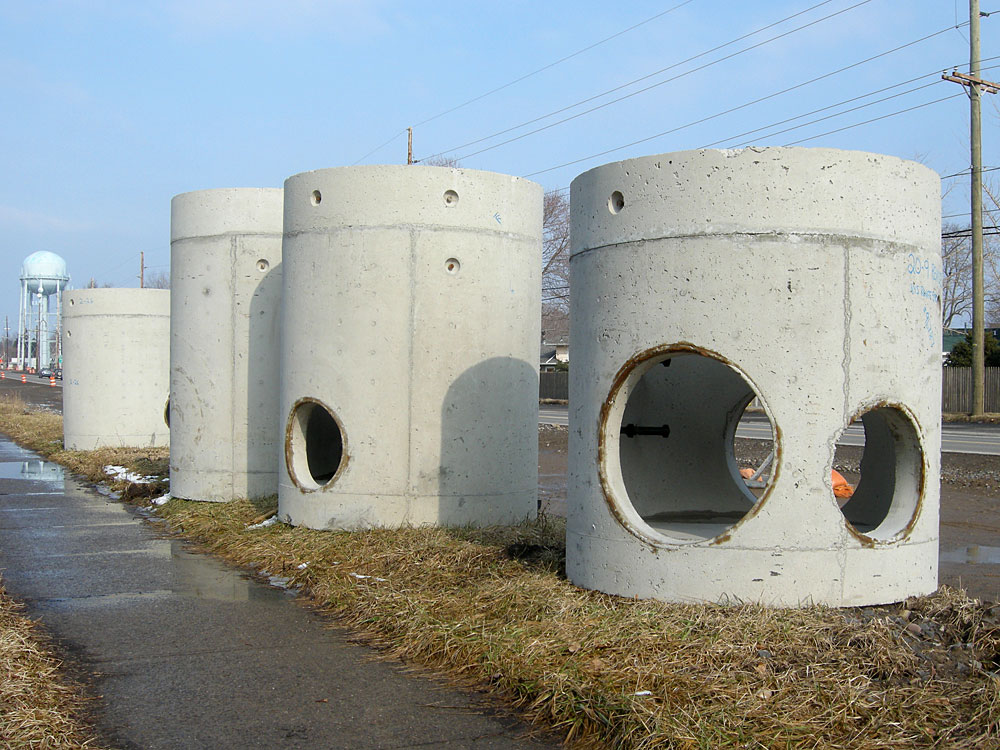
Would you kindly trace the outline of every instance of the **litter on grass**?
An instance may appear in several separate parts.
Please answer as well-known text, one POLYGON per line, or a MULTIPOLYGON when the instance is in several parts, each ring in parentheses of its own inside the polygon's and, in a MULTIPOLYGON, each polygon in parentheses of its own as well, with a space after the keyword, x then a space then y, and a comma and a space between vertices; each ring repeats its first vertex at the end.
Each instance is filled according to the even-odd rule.
POLYGON ((370 579, 379 582, 387 582, 387 579, 373 576, 364 575, 352 572, 350 575, 360 580, 366 580, 370 579))
POLYGON ((158 481, 160 478, 153 476, 146 476, 131 472, 123 466, 111 465, 104 466, 104 473, 116 480, 121 480, 128 481, 134 484, 149 484, 158 481))
POLYGON ((259 523, 249 525, 245 527, 248 531, 249 530, 261 529, 269 527, 279 522, 277 516, 272 516, 267 519, 259 523))

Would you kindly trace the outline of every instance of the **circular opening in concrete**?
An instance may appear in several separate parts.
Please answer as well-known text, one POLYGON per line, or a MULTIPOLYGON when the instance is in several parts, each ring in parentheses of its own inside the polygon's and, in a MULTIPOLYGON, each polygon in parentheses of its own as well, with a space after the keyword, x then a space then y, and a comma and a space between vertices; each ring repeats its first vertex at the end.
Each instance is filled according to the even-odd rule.
POLYGON ((717 355, 685 346, 639 355, 619 374, 617 387, 609 397, 600 439, 603 444, 601 478, 616 515, 627 529, 656 543, 687 544, 720 538, 765 498, 773 476, 769 466, 778 464, 776 454, 756 477, 759 486, 752 488, 741 473, 736 451, 744 452, 741 418, 756 398, 760 411, 751 411, 746 422, 761 440, 753 452, 747 452, 747 463, 759 468, 778 446, 773 439, 777 433, 754 387, 734 366, 717 355))
POLYGON ((268 271, 270 263, 265 259, 259 259, 256 264, 257 270, 262 273, 268 271))
POLYGON ((291 412, 286 430, 286 462, 290 477, 299 488, 308 491, 317 490, 332 483, 345 464, 344 437, 342 427, 330 409, 317 400, 306 398, 296 403, 291 412))
POLYGON ((318 190, 313 190, 311 196, 311 201, 312 205, 317 206, 321 203, 322 199, 322 193, 318 190))
POLYGON ((762 497, 765 490, 770 485, 775 467, 776 445, 771 420, 764 411, 760 402, 755 396, 746 406, 738 420, 737 428, 733 436, 733 451, 740 475, 750 492, 757 498, 762 497))
POLYGON ((458 273, 461 267, 460 263, 457 259, 453 258, 449 258, 445 263, 445 268, 447 272, 454 275, 458 273))
POLYGON ((611 195, 608 203, 609 209, 612 214, 617 214, 624 208, 625 204, 623 194, 619 191, 614 191, 611 195))
POLYGON ((447 206, 451 207, 456 206, 459 200, 459 197, 457 192, 453 190, 447 190, 444 194, 444 201, 447 206))
POLYGON ((170 398, 168 397, 165 404, 163 416, 165 424, 169 428, 170 426, 170 398))
POLYGON ((859 413, 838 437, 831 474, 831 490, 851 531, 869 539, 889 541, 903 533, 914 519, 923 494, 923 454, 920 438, 913 419, 902 407, 885 404, 859 413))

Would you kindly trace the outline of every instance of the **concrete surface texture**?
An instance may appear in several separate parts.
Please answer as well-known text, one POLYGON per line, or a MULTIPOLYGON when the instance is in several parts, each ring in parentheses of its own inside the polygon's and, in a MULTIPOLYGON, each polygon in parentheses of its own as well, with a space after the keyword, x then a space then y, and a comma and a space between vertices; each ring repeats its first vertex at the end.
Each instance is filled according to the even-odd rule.
POLYGON ((938 176, 921 165, 881 155, 823 149, 769 148, 664 154, 605 165, 580 175, 572 184, 572 319, 567 554, 567 574, 578 585, 615 594, 682 601, 733 598, 794 606, 812 602, 836 606, 883 603, 933 591, 937 583, 940 452, 940 205, 938 176), (754 494, 742 480, 733 456, 733 436, 742 411, 757 396, 774 430, 776 454, 767 487, 754 494), (858 418, 865 424, 866 444, 858 490, 841 508, 831 489, 831 469, 837 436, 858 418))
POLYGON ((373 659, 373 651, 349 642, 346 634, 294 602, 290 592, 258 582, 214 560, 192 553, 139 518, 135 510, 103 496, 0 436, 0 563, 7 592, 24 602, 89 678, 103 747, 138 748, 385 748, 500 749, 556 747, 523 738, 529 728, 476 703, 476 697, 406 673, 399 664, 373 659))
POLYGON ((540 270, 543 192, 537 184, 501 174, 437 167, 364 166, 303 173, 286 180, 280 410, 285 427, 284 461, 279 474, 279 512, 281 519, 315 528, 351 529, 408 524, 496 524, 516 521, 535 514, 537 495, 537 349, 540 332, 540 270))
POLYGON ((169 445, 169 431, 164 416, 169 390, 169 356, 170 290, 101 288, 66 291, 63 296, 63 351, 64 355, 63 408, 64 445, 67 449, 84 450, 113 446, 155 447, 169 445))
POLYGON ((171 299, 170 373, 171 493, 176 497, 205 501, 228 501, 238 497, 256 498, 276 494, 281 431, 278 414, 278 323, 281 293, 282 189, 243 188, 196 191, 175 196, 171 203, 171 299))

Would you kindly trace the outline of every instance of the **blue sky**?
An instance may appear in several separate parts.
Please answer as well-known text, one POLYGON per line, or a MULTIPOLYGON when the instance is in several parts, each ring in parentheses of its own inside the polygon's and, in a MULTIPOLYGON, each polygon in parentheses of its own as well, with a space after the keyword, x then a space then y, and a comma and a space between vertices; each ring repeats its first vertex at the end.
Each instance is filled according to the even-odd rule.
MULTIPOLYGON (((444 152, 467 167, 530 176, 548 189, 566 187, 579 172, 616 159, 707 146, 799 144, 865 150, 918 159, 945 176, 968 168, 968 103, 958 85, 938 81, 942 70, 968 64, 967 19, 966 0, 867 0, 771 0, 703 0, 619 3, 564 0, 444 3, 421 0, 150 0, 140 3, 110 0, 0 0, 0 88, 5 116, 0 123, 0 315, 16 318, 21 260, 38 249, 64 256, 75 286, 90 280, 136 287, 140 250, 152 272, 169 269, 169 201, 176 193, 207 188, 282 185, 285 178, 300 171, 359 163, 404 163, 407 125, 414 125, 414 152, 418 159, 444 152), (477 151, 667 79, 675 80, 498 147, 477 151), (745 104, 904 45, 911 46, 750 106, 745 104), (599 42, 594 47, 450 113, 443 112, 599 42), (896 88, 778 126, 766 126, 888 87, 896 88), (872 105, 783 133, 774 132, 873 101, 872 105), (593 158, 586 157, 677 128, 673 133, 593 158), (826 135, 834 130, 910 108, 906 113, 826 135), (670 69, 601 97, 604 92, 666 68, 670 69), (732 108, 737 110, 694 126, 681 127, 732 108), (510 128, 508 134, 450 150, 510 128), (756 34, 751 33, 796 13, 802 14, 756 34)), ((998 105, 984 98, 984 165, 1000 166, 998 105)), ((968 179, 946 180, 945 215, 968 211, 968 179)), ((982 58, 1000 55, 1000 13, 982 20, 982 58)), ((1000 80, 1000 59, 984 62, 984 78, 1000 80)), ((981 0, 983 11, 1000 11, 1000 0, 981 0)))

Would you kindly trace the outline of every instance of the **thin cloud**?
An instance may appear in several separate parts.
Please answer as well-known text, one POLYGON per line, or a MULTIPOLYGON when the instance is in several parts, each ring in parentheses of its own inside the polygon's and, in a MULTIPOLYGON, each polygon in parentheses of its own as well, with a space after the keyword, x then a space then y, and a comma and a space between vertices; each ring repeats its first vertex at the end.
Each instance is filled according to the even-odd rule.
POLYGON ((97 228, 97 225, 91 222, 79 221, 28 210, 13 206, 0 204, 0 228, 23 230, 38 230, 62 232, 81 232, 90 231, 97 228))

